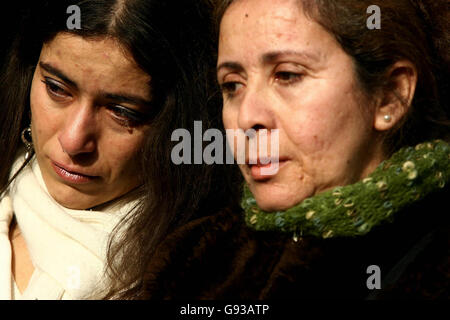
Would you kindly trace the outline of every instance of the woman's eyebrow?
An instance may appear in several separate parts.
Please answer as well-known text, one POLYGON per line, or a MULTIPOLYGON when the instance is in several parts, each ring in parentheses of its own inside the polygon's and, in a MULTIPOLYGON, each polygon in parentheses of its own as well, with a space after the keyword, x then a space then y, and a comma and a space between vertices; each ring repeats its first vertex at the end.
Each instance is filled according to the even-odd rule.
MULTIPOLYGON (((281 51, 272 51, 266 53, 261 56, 261 60, 262 64, 272 64, 276 62, 280 59, 287 56, 294 56, 299 57, 306 60, 314 62, 319 62, 322 58, 313 52, 305 51, 283 50, 281 51)), ((230 69, 236 72, 241 72, 245 69, 239 62, 231 61, 227 61, 218 65, 217 72, 218 72, 223 68, 230 69)))
POLYGON ((139 96, 122 93, 114 93, 100 92, 100 96, 106 99, 116 101, 114 102, 121 103, 128 103, 136 105, 146 106, 150 106, 151 103, 152 102, 139 96))
POLYGON ((217 72, 218 72, 223 68, 234 70, 236 72, 241 72, 244 70, 243 66, 239 63, 238 62, 234 62, 228 61, 229 62, 224 62, 218 65, 217 68, 217 72))
POLYGON ((281 58, 287 56, 294 56, 305 59, 306 60, 314 62, 319 62, 320 60, 320 56, 308 51, 307 51, 282 50, 284 51, 275 51, 266 53, 262 55, 261 60, 263 64, 271 64, 275 62, 281 58))
POLYGON ((77 84, 73 81, 68 78, 62 71, 57 68, 53 66, 48 63, 44 62, 40 61, 42 62, 39 62, 39 66, 43 69, 49 73, 50 73, 59 78, 68 84, 68 85, 78 88, 77 84))

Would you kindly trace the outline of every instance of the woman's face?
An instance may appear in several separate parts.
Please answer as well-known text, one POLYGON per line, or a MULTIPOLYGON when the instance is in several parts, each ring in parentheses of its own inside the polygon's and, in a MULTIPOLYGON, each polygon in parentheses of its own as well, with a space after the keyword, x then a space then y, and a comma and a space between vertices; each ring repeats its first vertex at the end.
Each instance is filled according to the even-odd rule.
POLYGON ((287 209, 307 198, 330 188, 355 182, 373 171, 383 157, 381 144, 373 127, 374 111, 362 96, 355 80, 354 70, 351 57, 344 52, 333 36, 318 24, 304 15, 296 0, 242 0, 233 2, 224 16, 221 25, 218 64, 218 80, 224 93, 223 119, 226 129, 256 129, 279 130, 279 171, 270 175, 261 175, 262 166, 243 164, 240 168, 252 192, 261 208, 269 211, 287 209))
POLYGON ((51 196, 64 207, 75 209, 87 209, 117 198, 127 193, 139 185, 138 152, 149 126, 141 121, 149 110, 150 92, 150 77, 138 67, 132 58, 112 39, 87 40, 78 36, 61 33, 44 45, 33 78, 30 99, 32 115, 32 136, 37 159, 46 185, 51 196))

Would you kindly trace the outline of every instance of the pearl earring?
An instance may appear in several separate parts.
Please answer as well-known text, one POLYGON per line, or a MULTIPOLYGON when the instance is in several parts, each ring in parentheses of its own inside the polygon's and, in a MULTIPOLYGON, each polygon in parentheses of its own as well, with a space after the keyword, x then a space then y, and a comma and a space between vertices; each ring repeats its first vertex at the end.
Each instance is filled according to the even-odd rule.
POLYGON ((392 119, 393 118, 389 115, 384 115, 384 118, 385 122, 390 122, 392 119))

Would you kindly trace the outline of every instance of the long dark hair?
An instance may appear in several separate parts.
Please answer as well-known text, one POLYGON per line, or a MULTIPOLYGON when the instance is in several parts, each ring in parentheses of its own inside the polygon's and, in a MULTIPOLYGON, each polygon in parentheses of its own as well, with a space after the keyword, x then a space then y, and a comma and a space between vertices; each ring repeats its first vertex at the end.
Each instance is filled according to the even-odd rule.
MULTIPOLYGON (((390 67, 399 60, 404 59, 409 60, 417 68, 418 78, 415 94, 407 115, 392 129, 388 131, 384 138, 385 152, 389 155, 403 146, 410 145, 437 138, 449 140, 450 124, 449 96, 450 92, 449 72, 450 66, 450 2, 446 0, 385 0, 381 1, 367 0, 298 0, 299 6, 307 16, 317 22, 333 35, 347 54, 353 59, 356 77, 363 93, 370 98, 381 92, 392 91, 392 85, 387 78, 390 67), (370 30, 367 26, 367 8, 372 5, 378 5, 381 10, 381 29, 370 30)), ((216 0, 215 14, 216 34, 219 30, 220 22, 226 10, 234 1, 230 0, 216 0)))
POLYGON ((176 142, 171 142, 171 133, 178 128, 185 128, 192 133, 194 120, 201 120, 204 130, 211 127, 222 128, 221 119, 220 97, 215 82, 214 36, 211 28, 210 7, 206 1, 192 0, 177 1, 173 0, 93 0, 73 1, 56 0, 52 1, 33 1, 8 55, 0 80, 0 152, 2 159, 0 170, 0 190, 7 187, 11 168, 21 144, 19 133, 30 124, 29 99, 32 76, 43 44, 53 39, 58 33, 66 32, 87 38, 112 37, 131 53, 138 66, 152 77, 151 85, 153 110, 151 128, 140 153, 142 186, 137 190, 142 200, 121 222, 112 233, 107 256, 107 269, 111 282, 110 292, 104 298, 138 298, 141 290, 143 274, 154 249, 167 233, 192 218, 217 212, 225 207, 238 207, 239 189, 234 186, 241 179, 238 170, 233 165, 174 165, 171 160, 171 149, 176 142), (79 6, 81 13, 81 29, 68 30, 66 24, 69 15, 66 11, 67 7, 74 4, 79 6))

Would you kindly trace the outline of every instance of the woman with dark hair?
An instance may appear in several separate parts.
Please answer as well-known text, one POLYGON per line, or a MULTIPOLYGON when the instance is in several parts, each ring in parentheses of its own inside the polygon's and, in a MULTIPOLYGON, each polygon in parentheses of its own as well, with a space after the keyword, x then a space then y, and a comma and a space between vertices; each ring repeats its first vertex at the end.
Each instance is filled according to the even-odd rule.
POLYGON ((122 294, 132 295, 141 290, 144 271, 156 246, 170 230, 203 212, 214 212, 234 204, 234 196, 228 182, 233 176, 227 167, 174 165, 171 160, 171 133, 178 128, 190 129, 194 120, 202 120, 204 127, 218 127, 220 118, 214 86, 210 86, 213 67, 209 7, 201 1, 98 0, 33 2, 8 56, 0 81, 0 152, 2 159, 0 170, 0 299, 60 299, 115 298, 122 294), (69 29, 68 18, 77 19, 77 11, 82 25, 69 29), (69 6, 80 11, 67 10, 69 6))
POLYGON ((219 39, 217 77, 223 93, 223 121, 226 129, 255 130, 247 139, 248 144, 265 134, 278 134, 279 145, 254 159, 247 155, 245 163, 239 165, 245 180, 241 212, 224 212, 188 223, 169 236, 158 248, 148 268, 145 298, 252 299, 283 298, 449 298, 449 229, 448 206, 450 167, 448 88, 449 62, 449 9, 447 1, 387 0, 382 1, 300 0, 227 0, 218 3, 219 39), (369 9, 377 5, 381 28, 368 28, 369 9), (266 159, 277 164, 277 170, 268 172, 266 159))

